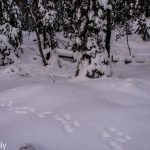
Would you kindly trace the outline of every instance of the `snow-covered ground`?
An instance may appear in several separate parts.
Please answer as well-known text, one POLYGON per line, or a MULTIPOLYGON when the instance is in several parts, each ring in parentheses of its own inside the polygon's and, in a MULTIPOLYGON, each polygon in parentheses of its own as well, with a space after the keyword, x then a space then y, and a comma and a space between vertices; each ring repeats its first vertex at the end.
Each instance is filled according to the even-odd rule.
POLYGON ((150 42, 144 42, 137 36, 131 36, 131 46, 134 57, 146 62, 144 63, 137 63, 136 60, 127 65, 124 64, 122 55, 129 56, 125 40, 123 39, 116 43, 115 40, 112 44, 114 56, 121 58, 119 62, 112 65, 113 76, 109 78, 104 77, 100 79, 93 80, 85 79, 79 79, 71 78, 75 69, 75 64, 62 60, 62 69, 42 66, 41 60, 37 54, 35 43, 30 39, 26 38, 23 48, 24 48, 24 53, 21 59, 11 66, 4 68, 0 68, 0 142, 7 143, 6 150, 19 150, 20 146, 26 143, 33 145, 38 150, 150 150, 150 42))

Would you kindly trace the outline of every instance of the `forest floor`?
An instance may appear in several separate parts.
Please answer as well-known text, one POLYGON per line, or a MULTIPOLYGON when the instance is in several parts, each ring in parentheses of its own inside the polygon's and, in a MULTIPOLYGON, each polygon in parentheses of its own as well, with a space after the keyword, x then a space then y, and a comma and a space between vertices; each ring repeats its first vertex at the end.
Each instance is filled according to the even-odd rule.
POLYGON ((19 150, 20 146, 26 143, 33 145, 38 150, 150 150, 150 41, 145 42, 138 36, 130 36, 130 45, 134 59, 133 63, 125 64, 123 60, 130 60, 125 38, 120 39, 117 43, 113 40, 112 47, 115 61, 116 60, 120 62, 112 64, 112 77, 103 77, 99 79, 92 80, 88 79, 78 79, 72 77, 75 70, 76 64, 65 60, 61 60, 62 68, 60 69, 53 67, 43 67, 40 58, 37 53, 36 42, 33 42, 33 36, 29 37, 25 34, 25 39, 23 47, 24 53, 21 59, 17 60, 16 63, 4 68, 0 68, 0 143, 6 143, 6 150, 19 150))

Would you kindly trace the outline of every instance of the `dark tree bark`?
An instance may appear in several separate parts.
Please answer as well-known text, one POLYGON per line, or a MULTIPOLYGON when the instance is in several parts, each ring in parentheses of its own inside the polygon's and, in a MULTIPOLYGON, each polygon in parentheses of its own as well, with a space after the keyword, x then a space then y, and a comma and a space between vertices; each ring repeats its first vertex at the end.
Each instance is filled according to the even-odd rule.
POLYGON ((45 59, 45 57, 43 53, 42 45, 39 32, 37 31, 39 30, 36 30, 36 34, 38 43, 38 46, 41 58, 42 58, 43 64, 45 67, 47 64, 47 63, 45 59))
POLYGON ((111 10, 109 9, 107 9, 107 25, 106 38, 106 42, 105 46, 107 50, 108 54, 108 57, 110 57, 110 46, 111 36, 112 32, 111 34, 112 30, 112 29, 111 25, 112 27, 111 23, 111 10))
POLYGON ((127 44, 130 56, 132 55, 130 46, 129 45, 129 34, 127 32, 126 36, 127 40, 127 44))

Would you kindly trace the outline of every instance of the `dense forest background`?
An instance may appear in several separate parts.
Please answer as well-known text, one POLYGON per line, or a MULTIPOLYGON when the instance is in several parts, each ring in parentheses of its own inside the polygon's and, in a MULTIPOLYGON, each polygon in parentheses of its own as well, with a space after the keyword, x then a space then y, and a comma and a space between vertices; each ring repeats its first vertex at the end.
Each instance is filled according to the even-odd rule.
POLYGON ((78 64, 76 69, 75 76, 83 76, 91 78, 97 78, 104 75, 109 76, 111 75, 111 62, 113 61, 113 57, 111 54, 111 36, 113 31, 117 30, 116 40, 122 37, 126 37, 128 47, 131 57, 135 57, 132 54, 129 43, 129 35, 134 34, 140 34, 142 39, 146 41, 150 39, 149 31, 149 27, 146 22, 146 18, 150 16, 150 0, 109 0, 105 1, 101 0, 56 0, 35 0, 31 1, 25 0, 0 0, 0 65, 3 66, 11 64, 15 62, 16 57, 21 57, 21 53, 23 53, 21 46, 23 42, 23 31, 31 32, 35 32, 39 51, 44 66, 51 65, 56 65, 60 67, 58 54, 55 49, 59 47, 56 35, 57 32, 63 32, 64 36, 69 39, 66 49, 72 51, 74 55, 74 59, 78 64))

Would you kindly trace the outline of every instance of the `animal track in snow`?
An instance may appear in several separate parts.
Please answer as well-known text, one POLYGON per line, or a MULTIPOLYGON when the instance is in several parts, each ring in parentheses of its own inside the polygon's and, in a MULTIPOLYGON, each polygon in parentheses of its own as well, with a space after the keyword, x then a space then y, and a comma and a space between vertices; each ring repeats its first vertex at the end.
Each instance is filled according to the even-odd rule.
POLYGON ((4 102, 0 104, 0 107, 5 107, 12 108, 13 106, 13 102, 11 101, 7 101, 9 102, 4 102))
MULTIPOLYGON (((55 113, 51 112, 53 111, 38 112, 33 108, 32 107, 24 106, 20 107, 16 107, 13 105, 13 101, 11 101, 5 102, 6 99, 7 101, 7 97, 5 100, 3 98, 3 102, 0 103, 0 107, 3 107, 10 111, 13 111, 15 114, 20 115, 25 115, 29 113, 31 113, 33 115, 37 116, 39 118, 43 119, 47 117, 49 117, 55 121, 59 122, 63 127, 64 130, 69 133, 73 133, 75 132, 75 128, 76 128, 80 127, 80 123, 76 120, 73 120, 70 114, 66 113, 68 114, 59 115, 55 113)), ((14 91, 16 91, 15 89, 14 91)))
POLYGON ((48 112, 39 113, 36 115, 40 118, 44 118, 48 115, 51 115, 53 113, 50 111, 46 111, 48 112))
POLYGON ((79 127, 80 127, 80 123, 76 120, 73 120, 70 114, 66 113, 68 114, 64 114, 63 117, 65 120, 69 121, 74 125, 72 126, 79 127))
POLYGON ((80 123, 76 120, 73 120, 73 123, 75 127, 80 127, 80 123))
MULTIPOLYGON (((14 108, 13 103, 14 102, 11 101, 7 102, 2 102, 4 103, 0 104, 0 107, 4 107, 8 109, 10 111, 12 111, 17 114, 27 114, 27 110, 26 112, 27 108, 26 106, 26 108, 24 107, 14 108)), ((29 108, 28 107, 28 109, 29 109, 29 108)))
POLYGON ((19 114, 27 114, 29 112, 25 111, 22 110, 21 112, 21 110, 17 110, 15 111, 14 112, 14 113, 19 114))
POLYGON ((114 141, 109 141, 108 143, 111 148, 115 150, 123 150, 123 148, 118 144, 114 141))
POLYGON ((9 101, 7 105, 7 107, 12 108, 13 106, 13 102, 11 101, 9 101))
POLYGON ((115 128, 111 127, 109 128, 104 132, 103 133, 103 138, 106 142, 111 148, 113 150, 123 150, 123 146, 122 148, 121 143, 125 143, 132 139, 130 136, 127 136, 125 135, 121 132, 116 130, 115 128))
POLYGON ((69 114, 65 114, 63 115, 64 119, 69 120, 71 120, 71 115, 69 114))
POLYGON ((76 128, 80 126, 80 123, 77 121, 72 119, 71 115, 69 114, 65 114, 61 116, 57 114, 56 113, 53 117, 54 120, 62 124, 63 127, 66 132, 70 133, 74 133, 75 131, 75 126, 76 128))
POLYGON ((21 107, 17 107, 12 109, 10 109, 14 111, 14 113, 19 114, 26 114, 30 112, 31 113, 35 113, 36 112, 34 108, 29 107, 25 106, 21 107))
POLYGON ((53 120, 58 122, 62 125, 64 130, 69 133, 74 133, 75 131, 74 127, 75 128, 80 127, 80 123, 76 120, 73 120, 70 114, 66 113, 68 114, 61 115, 63 116, 57 114, 50 111, 46 111, 48 112, 42 112, 35 114, 40 118, 51 117, 53 120))
POLYGON ((25 112, 25 110, 33 113, 37 111, 35 109, 31 107, 24 106, 22 107, 18 107, 14 109, 17 110, 21 110, 19 111, 24 110, 25 112))
POLYGON ((69 133, 74 133, 74 129, 67 123, 67 120, 62 117, 61 117, 58 115, 54 115, 53 118, 54 120, 60 122, 63 126, 64 130, 69 133))

